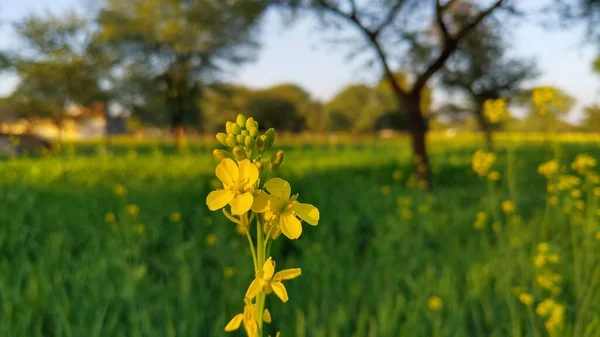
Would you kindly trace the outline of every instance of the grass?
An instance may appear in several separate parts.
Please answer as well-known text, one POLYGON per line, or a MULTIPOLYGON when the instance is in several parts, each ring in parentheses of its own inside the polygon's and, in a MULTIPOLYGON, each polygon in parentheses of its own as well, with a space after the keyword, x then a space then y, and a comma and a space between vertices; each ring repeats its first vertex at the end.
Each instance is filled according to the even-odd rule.
MULTIPOLYGON (((558 205, 550 205, 545 178, 536 172, 540 163, 558 157, 566 172, 575 155, 584 152, 600 157, 598 145, 582 139, 565 139, 551 147, 538 140, 501 141, 493 169, 503 176, 498 182, 478 178, 471 168, 471 158, 479 144, 469 137, 451 143, 441 140, 431 143, 436 192, 434 197, 419 190, 410 175, 409 145, 404 141, 374 141, 330 144, 286 141, 286 156, 280 174, 291 182, 295 192, 322 211, 318 228, 307 226, 299 241, 278 240, 273 248, 280 268, 302 266, 303 276, 286 283, 291 300, 284 306, 273 297, 266 300, 275 321, 266 332, 298 337, 453 336, 551 336, 600 337, 600 239, 595 238, 600 229, 593 183, 558 192, 558 205), (549 298, 566 310, 551 335, 547 326, 548 317, 536 313, 538 305, 549 298), (549 243, 548 255, 557 254, 560 261, 537 268, 534 263, 540 242, 549 243), (503 214, 500 203, 511 199, 516 205, 515 214, 503 214), (485 212, 487 219, 482 229, 474 228, 477 212, 485 212), (436 295, 443 303, 440 309, 428 307, 428 301, 436 295), (538 278, 555 278, 551 290, 542 287, 538 278), (534 301, 529 306, 519 301, 522 293, 530 294, 534 301), (572 197, 572 189, 582 190, 582 196, 572 197)), ((106 154, 98 143, 71 144, 64 155, 8 159, 0 162, 0 275, 0 336, 237 336, 243 333, 225 334, 222 327, 242 308, 242 297, 253 275, 246 241, 221 214, 208 211, 204 199, 215 183, 211 142, 192 143, 187 152, 179 153, 165 143, 113 141, 113 155, 106 154)))

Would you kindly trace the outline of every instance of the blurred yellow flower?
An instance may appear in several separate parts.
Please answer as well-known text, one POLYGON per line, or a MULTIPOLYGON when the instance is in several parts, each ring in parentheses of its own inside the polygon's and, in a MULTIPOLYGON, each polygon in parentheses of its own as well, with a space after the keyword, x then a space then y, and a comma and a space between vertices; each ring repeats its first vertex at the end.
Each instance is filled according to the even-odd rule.
POLYGON ((576 200, 574 204, 577 209, 581 211, 582 210, 585 208, 585 202, 582 200, 576 200))
POLYGON ((552 178, 558 171, 559 169, 558 161, 554 159, 543 163, 539 165, 538 170, 539 173, 544 176, 548 179, 552 178))
POLYGON ((477 213, 475 222, 474 223, 474 228, 478 229, 482 229, 486 227, 488 217, 487 213, 481 211, 477 213))
POLYGON ((541 268, 545 265, 546 261, 546 255, 543 253, 538 253, 534 258, 534 264, 536 268, 541 268))
POLYGON ((291 187, 288 182, 280 178, 272 178, 265 183, 265 188, 271 194, 268 194, 261 190, 257 194, 251 210, 257 213, 264 213, 264 217, 268 225, 275 226, 275 233, 280 232, 290 239, 295 239, 299 238, 302 232, 302 227, 301 222, 298 218, 313 226, 317 225, 320 218, 319 210, 314 205, 297 202, 298 195, 291 196, 291 187))
POLYGON ((107 212, 105 215, 105 221, 108 223, 114 223, 116 220, 116 216, 114 212, 107 212))
POLYGON ((551 311, 555 304, 554 300, 549 298, 548 298, 538 304, 536 308, 536 313, 541 316, 544 317, 550 314, 551 311))
POLYGON ((549 203, 554 206, 558 204, 558 197, 556 196, 551 196, 549 199, 549 203))
POLYGON ((506 105, 506 100, 503 98, 499 98, 497 99, 490 99, 485 101, 483 109, 485 117, 490 124, 494 124, 498 123, 507 116, 508 113, 506 105))
POLYGON ((525 305, 527 306, 531 306, 533 302, 533 297, 531 294, 523 292, 519 296, 519 301, 525 305))
POLYGON ((227 266, 226 268, 225 266, 223 273, 224 273, 224 277, 227 278, 227 279, 232 277, 235 273, 235 271, 233 267, 227 266))
POLYGON ((113 190, 115 195, 119 196, 123 196, 127 194, 127 189, 122 185, 116 185, 113 190))
POLYGON ((134 217, 138 215, 140 210, 138 205, 133 204, 131 204, 127 206, 127 212, 130 216, 134 216, 134 217))
POLYGON ((391 190, 390 186, 385 185, 380 188, 380 190, 381 194, 385 196, 389 195, 391 190))
POLYGON ((402 178, 403 174, 400 170, 396 170, 392 173, 392 177, 395 182, 400 181, 402 178))
POLYGON ((581 197, 582 195, 582 191, 579 189, 574 189, 572 190, 571 190, 570 194, 572 197, 577 199, 581 197))
POLYGON ((489 171, 496 159, 496 155, 494 153, 486 152, 478 149, 475 153, 472 159, 472 169, 481 177, 485 176, 489 171))
POLYGON ((208 234, 205 238, 205 243, 207 246, 212 247, 216 245, 217 241, 217 237, 213 234, 208 234))
POLYGON ((515 206, 514 202, 510 200, 506 200, 501 203, 501 207, 504 213, 508 215, 514 213, 516 207, 515 206))
POLYGON ((596 232, 595 236, 597 240, 600 240, 600 231, 596 232))
POLYGON ((593 192, 594 196, 599 197, 600 197, 600 187, 594 187, 593 192))
POLYGON ((427 304, 429 310, 436 312, 441 310, 443 306, 443 302, 441 298, 437 296, 431 296, 428 301, 427 304))
POLYGON ((537 244, 537 248, 538 252, 543 253, 544 253, 548 252, 550 247, 548 243, 544 242, 537 244))
POLYGON ((413 219, 412 218, 413 214, 411 210, 409 209, 403 209, 401 212, 402 217, 407 220, 413 219))
POLYGON ((578 154, 574 160, 571 164, 571 168, 576 171, 580 174, 583 174, 588 170, 595 167, 597 163, 595 158, 587 154, 578 154))
POLYGON ((558 179, 558 183, 557 186, 559 190, 564 191, 572 189, 576 187, 581 183, 581 179, 578 177, 570 175, 560 175, 558 179))
POLYGON ((288 296, 287 291, 282 282, 284 280, 288 280, 293 279, 301 275, 301 268, 296 268, 288 269, 275 273, 275 262, 270 256, 265 262, 261 270, 257 274, 255 278, 250 285, 246 293, 245 298, 252 300, 261 290, 267 294, 274 292, 284 303, 288 301, 288 296))
POLYGON ((496 181, 500 180, 501 176, 501 174, 497 171, 493 171, 489 173, 488 178, 488 179, 492 181, 496 181))
POLYGON ((548 261, 553 264, 556 264, 560 262, 560 256, 558 254, 554 253, 549 255, 548 256, 548 261))
POLYGON ((142 224, 137 224, 135 228, 135 232, 138 234, 143 234, 145 231, 145 226, 142 224))
POLYGON ((545 323, 546 328, 551 334, 558 330, 562 327, 564 320, 565 306, 555 303, 550 310, 550 316, 545 323))
POLYGON ((170 222, 174 223, 178 223, 180 222, 182 218, 181 213, 177 212, 172 212, 171 214, 170 212, 169 218, 170 222))
POLYGON ((216 171, 216 175, 223 185, 223 189, 210 192, 206 199, 206 203, 210 210, 214 211, 222 208, 229 204, 233 215, 239 215, 244 214, 250 210, 254 201, 254 197, 252 193, 254 190, 254 186, 258 180, 259 176, 258 168, 248 159, 243 160, 238 164, 230 158, 224 158, 217 166, 216 171))

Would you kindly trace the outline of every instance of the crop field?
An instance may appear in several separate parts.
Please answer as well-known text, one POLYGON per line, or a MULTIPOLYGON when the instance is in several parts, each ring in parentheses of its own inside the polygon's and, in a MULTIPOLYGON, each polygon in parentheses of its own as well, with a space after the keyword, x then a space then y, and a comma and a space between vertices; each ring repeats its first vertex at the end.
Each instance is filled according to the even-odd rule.
MULTIPOLYGON (((484 145, 476 136, 459 135, 449 140, 440 136, 430 140, 431 163, 435 175, 433 195, 423 191, 411 171, 410 148, 405 139, 322 142, 288 139, 274 145, 285 150, 285 162, 278 174, 290 182, 294 192, 320 209, 321 218, 317 227, 305 226, 300 240, 278 240, 272 248, 280 268, 302 266, 302 276, 285 283, 291 299, 284 305, 274 297, 266 299, 274 319, 265 331, 273 337, 278 330, 283 337, 543 337, 547 336, 600 337, 600 176, 593 158, 600 158, 598 136, 498 136, 495 153, 474 153, 484 145)), ((243 331, 224 333, 224 326, 241 308, 243 295, 254 276, 246 238, 219 212, 211 212, 206 205, 206 195, 218 185, 214 172, 216 164, 211 153, 217 142, 191 142, 186 151, 176 151, 171 145, 150 141, 114 140, 111 154, 104 150, 101 142, 69 143, 62 154, 1 159, 0 170, 0 336, 55 337, 184 336, 191 337, 243 336, 243 331)))

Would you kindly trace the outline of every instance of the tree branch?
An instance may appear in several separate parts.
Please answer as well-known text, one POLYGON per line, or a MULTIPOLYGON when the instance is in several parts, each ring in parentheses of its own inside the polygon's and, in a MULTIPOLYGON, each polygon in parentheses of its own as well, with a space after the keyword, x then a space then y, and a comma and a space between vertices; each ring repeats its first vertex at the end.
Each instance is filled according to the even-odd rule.
POLYGON ((392 23, 402 6, 405 2, 405 0, 397 0, 397 3, 392 7, 383 21, 373 30, 373 34, 377 36, 378 36, 383 29, 388 25, 392 23))
MULTIPOLYGON (((420 92, 428 81, 438 70, 442 68, 446 61, 453 53, 456 49, 459 41, 463 38, 482 21, 497 8, 501 6, 504 0, 498 0, 486 10, 479 13, 475 18, 475 19, 466 25, 454 36, 448 34, 443 36, 443 45, 441 53, 438 56, 417 79, 414 84, 410 94, 414 94, 420 92)), ((440 15, 438 14, 436 8, 436 15, 440 15)), ((441 6, 439 9, 443 9, 441 6)))
POLYGON ((446 40, 449 38, 449 33, 446 25, 443 19, 443 15, 446 7, 450 2, 445 4, 443 7, 440 0, 436 0, 436 20, 442 34, 443 39, 446 40))

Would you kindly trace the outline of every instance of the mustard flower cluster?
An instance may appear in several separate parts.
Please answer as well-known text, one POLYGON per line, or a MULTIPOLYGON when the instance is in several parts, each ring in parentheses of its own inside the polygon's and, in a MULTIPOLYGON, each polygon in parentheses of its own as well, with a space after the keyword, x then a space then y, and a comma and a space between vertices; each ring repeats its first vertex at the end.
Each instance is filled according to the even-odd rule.
POLYGON ((275 129, 270 129, 260 136, 258 129, 258 124, 254 119, 238 115, 235 122, 226 122, 226 133, 219 133, 216 137, 219 142, 228 149, 214 149, 213 154, 218 163, 215 173, 222 187, 210 192, 205 202, 211 211, 222 210, 225 216, 236 225, 236 232, 245 234, 250 245, 255 275, 244 296, 244 306, 242 312, 234 316, 224 329, 228 332, 236 330, 243 326, 248 337, 263 337, 263 323, 271 323, 271 314, 265 307, 266 295, 274 294, 283 302, 287 302, 289 298, 283 281, 292 279, 301 275, 301 268, 292 268, 276 272, 276 261, 270 256, 271 246, 274 240, 283 235, 291 240, 298 239, 302 232, 302 222, 316 226, 320 217, 319 209, 310 204, 298 202, 298 194, 292 195, 291 185, 283 179, 277 177, 269 178, 281 164, 283 160, 283 151, 279 150, 268 158, 266 154, 272 146, 275 138, 275 129), (251 234, 251 224, 255 224, 256 234, 251 234))
POLYGON ((493 153, 479 150, 475 152, 475 153, 472 159, 472 169, 481 177, 486 176, 489 172, 496 160, 496 155, 493 153))
POLYGON ((491 124, 496 124, 500 122, 505 119, 508 114, 506 99, 502 98, 492 100, 485 100, 483 110, 486 120, 491 124))

